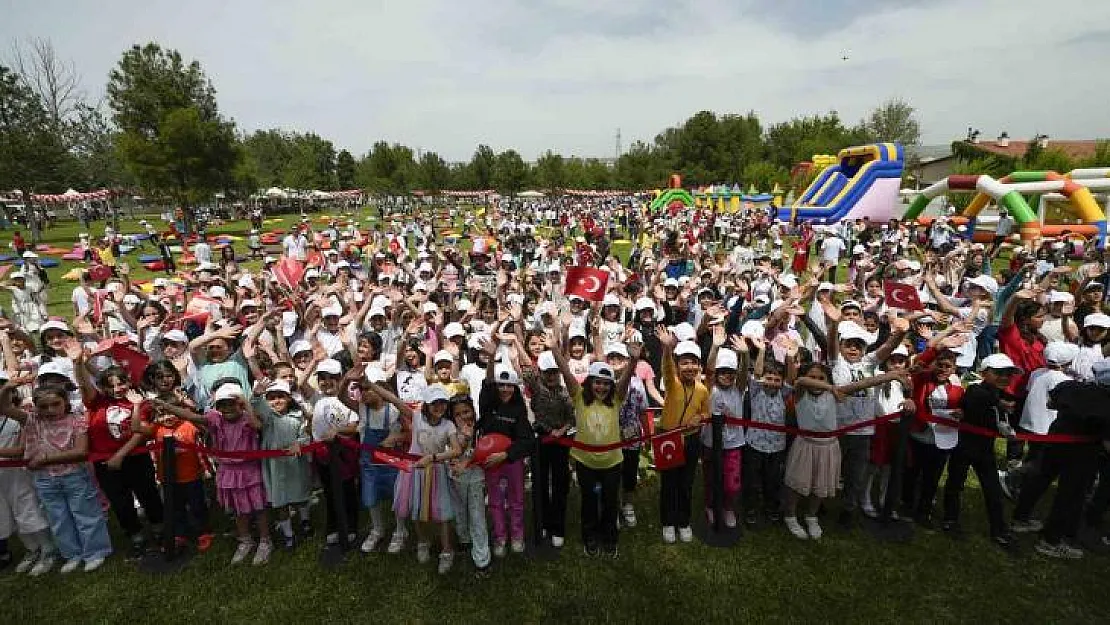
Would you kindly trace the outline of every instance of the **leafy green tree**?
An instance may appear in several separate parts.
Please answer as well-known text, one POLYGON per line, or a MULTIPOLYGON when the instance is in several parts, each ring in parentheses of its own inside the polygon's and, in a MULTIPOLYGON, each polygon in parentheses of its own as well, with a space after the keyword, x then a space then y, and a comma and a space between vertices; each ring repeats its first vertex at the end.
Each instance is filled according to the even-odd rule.
POLYGON ((767 193, 771 191, 776 183, 784 185, 788 185, 790 181, 790 175, 787 169, 765 161, 752 161, 746 165, 740 177, 740 181, 744 184, 745 191, 752 184, 761 192, 767 193))
POLYGON ((868 118, 860 123, 862 133, 866 138, 867 142, 897 142, 907 145, 918 145, 920 141, 920 126, 915 117, 915 109, 904 100, 895 98, 885 102, 871 112, 868 118))
POLYGON ((770 127, 765 134, 765 157, 774 164, 788 169, 799 162, 811 160, 814 154, 835 154, 842 148, 869 142, 866 134, 860 129, 850 129, 845 127, 838 114, 834 111, 827 114, 795 118, 770 127))
POLYGON ((496 158, 495 152, 487 145, 483 145, 478 146, 470 162, 471 175, 479 190, 486 190, 494 187, 494 173, 496 158))
MULTIPOLYGON (((4 66, 0 66, 0 190, 20 189, 24 194, 24 205, 31 206, 30 197, 33 193, 62 191, 66 182, 65 177, 70 169, 71 162, 61 137, 39 99, 20 77, 4 66)), ((40 230, 34 211, 28 211, 32 240, 38 243, 40 230)))
POLYGON ((568 188, 566 163, 561 155, 548 150, 537 160, 535 168, 535 178, 537 186, 546 191, 554 191, 568 188))
POLYGON ((349 190, 355 188, 356 163, 351 153, 345 149, 339 152, 336 157, 336 178, 338 188, 342 190, 349 190))
POLYGON ((117 154, 127 170, 149 193, 168 195, 183 208, 187 230, 192 228, 193 206, 231 183, 231 173, 241 155, 236 142, 234 123, 226 120, 219 114, 215 90, 196 60, 186 64, 178 52, 150 43, 144 46, 135 46, 124 52, 116 68, 111 71, 107 88, 108 101, 120 133, 116 146, 117 154))
POLYGON ((452 181, 452 173, 444 159, 435 152, 425 152, 421 156, 417 166, 416 182, 418 188, 430 193, 436 193, 448 187, 452 181))
POLYGON ((493 174, 493 187, 502 193, 510 196, 524 190, 528 182, 530 171, 520 154, 513 150, 507 150, 497 155, 494 163, 493 174))

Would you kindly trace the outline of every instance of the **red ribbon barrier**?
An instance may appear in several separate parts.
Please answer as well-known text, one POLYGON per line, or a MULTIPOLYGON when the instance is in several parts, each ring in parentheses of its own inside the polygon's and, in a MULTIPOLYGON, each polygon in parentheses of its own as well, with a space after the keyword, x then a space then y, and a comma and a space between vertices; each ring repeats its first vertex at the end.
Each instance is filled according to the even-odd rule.
MULTIPOLYGON (((996 430, 962 422, 957 420, 942 417, 930 416, 921 416, 920 419, 924 421, 948 426, 967 433, 990 438, 1002 438, 1005 436, 996 430)), ((1013 438, 1020 441, 1051 443, 1062 443, 1073 444, 1097 442, 1096 438, 1067 434, 1042 434, 1018 432, 1013 438)))

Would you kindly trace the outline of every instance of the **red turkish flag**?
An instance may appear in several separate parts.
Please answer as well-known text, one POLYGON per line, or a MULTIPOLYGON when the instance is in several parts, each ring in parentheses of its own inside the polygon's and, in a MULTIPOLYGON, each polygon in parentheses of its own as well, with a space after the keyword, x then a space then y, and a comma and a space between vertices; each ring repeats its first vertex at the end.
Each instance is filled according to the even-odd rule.
POLYGON ((652 447, 656 470, 667 470, 683 466, 686 463, 683 438, 681 429, 676 429, 652 439, 652 447))
POLYGON ((907 310, 923 310, 924 307, 919 297, 917 289, 913 286, 888 280, 884 282, 884 300, 887 306, 907 310))
POLYGON ((295 289, 305 273, 305 267, 300 261, 287 257, 282 257, 275 265, 273 269, 273 274, 279 283, 291 289, 295 289))
POLYGON ((609 274, 603 270, 587 267, 576 267, 568 267, 564 292, 565 296, 576 295, 588 301, 602 301, 605 295, 609 274))
POLYGON ((133 384, 137 387, 141 385, 144 372, 151 359, 144 353, 136 350, 128 346, 118 343, 109 347, 108 352, 112 359, 118 363, 128 374, 133 384))

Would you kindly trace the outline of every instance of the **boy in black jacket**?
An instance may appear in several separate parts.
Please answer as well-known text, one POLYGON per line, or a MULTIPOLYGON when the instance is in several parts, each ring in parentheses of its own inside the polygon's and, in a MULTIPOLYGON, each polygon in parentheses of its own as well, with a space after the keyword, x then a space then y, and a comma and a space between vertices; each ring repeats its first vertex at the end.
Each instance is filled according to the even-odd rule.
MULTIPOLYGON (((941 529, 955 537, 963 535, 959 524, 960 498, 970 469, 974 469, 984 496, 992 540, 1000 547, 1009 551, 1016 549, 1018 544, 1004 520, 1003 497, 994 450, 994 437, 960 431, 958 444, 949 459, 947 479, 944 490, 944 518, 941 529)), ((1022 372, 1006 354, 993 354, 981 362, 981 382, 968 387, 961 401, 962 423, 1012 436, 1013 432, 1005 415, 1012 407, 1012 402, 1003 397, 1003 391, 1008 385, 1012 376, 1022 372)))

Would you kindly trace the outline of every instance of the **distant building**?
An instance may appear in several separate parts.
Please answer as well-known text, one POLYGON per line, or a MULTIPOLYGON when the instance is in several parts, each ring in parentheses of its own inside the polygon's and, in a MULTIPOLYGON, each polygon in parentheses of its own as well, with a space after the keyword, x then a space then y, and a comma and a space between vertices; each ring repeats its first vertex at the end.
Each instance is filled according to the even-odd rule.
POLYGON ((948 176, 953 173, 953 168, 957 159, 950 144, 930 145, 905 146, 906 163, 905 170, 908 183, 919 188, 924 188, 948 176))
POLYGON ((1070 158, 1077 161, 1089 159, 1095 155, 1100 140, 1095 139, 1073 140, 1055 140, 1043 138, 1029 140, 1009 138, 1004 131, 996 140, 966 140, 953 142, 952 151, 973 155, 977 153, 982 156, 993 156, 1014 161, 1022 158, 1028 150, 1031 143, 1035 140, 1040 143, 1040 147, 1047 151, 1059 151, 1065 154, 1070 158))

